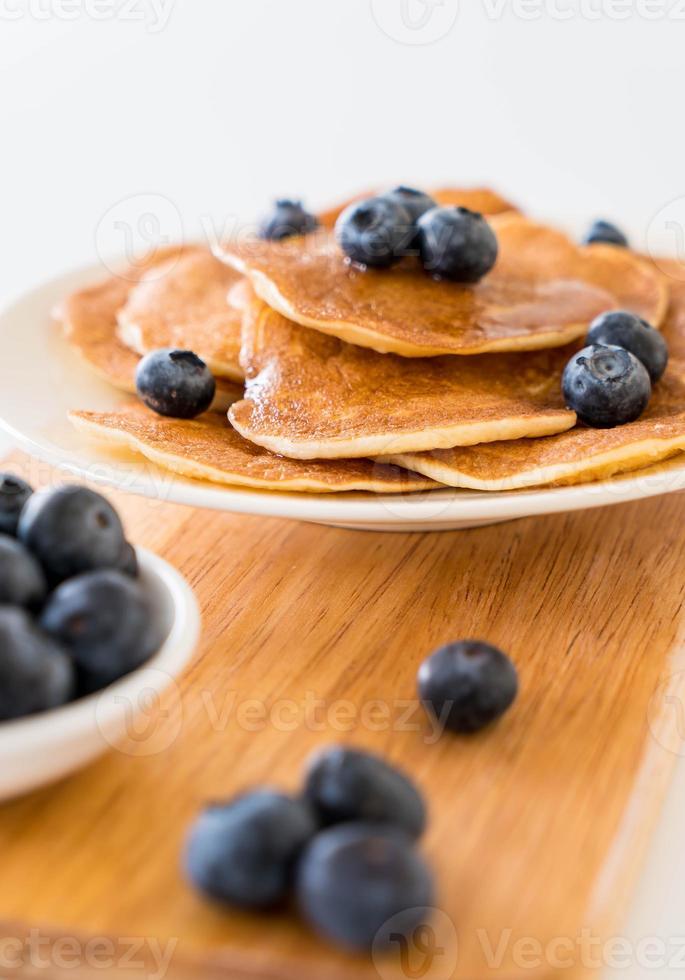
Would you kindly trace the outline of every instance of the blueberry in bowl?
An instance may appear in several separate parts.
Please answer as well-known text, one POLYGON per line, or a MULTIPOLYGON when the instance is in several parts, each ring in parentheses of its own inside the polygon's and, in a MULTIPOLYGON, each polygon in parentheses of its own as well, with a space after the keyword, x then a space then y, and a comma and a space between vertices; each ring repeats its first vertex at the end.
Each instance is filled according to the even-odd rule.
POLYGON ((60 486, 30 495, 18 519, 18 538, 0 534, 0 799, 10 798, 62 777, 94 759, 125 734, 133 714, 163 693, 191 656, 199 631, 199 616, 194 595, 181 576, 162 559, 142 549, 135 549, 126 539, 118 514, 103 496, 84 487, 60 486))
POLYGON ((21 478, 12 473, 0 473, 0 533, 14 535, 16 532, 19 516, 24 505, 33 492, 31 486, 21 478))
POLYGON ((146 663, 160 646, 162 637, 153 606, 144 588, 131 577, 116 569, 103 569, 74 577, 64 582, 54 590, 42 610, 39 621, 42 630, 70 654, 78 674, 81 692, 85 693, 100 690, 146 663))
POLYGON ((52 584, 56 584, 75 575, 101 568, 117 567, 125 548, 125 535, 119 515, 104 496, 86 487, 75 485, 65 485, 43 490, 30 496, 20 515, 17 531, 18 539, 39 561, 52 584))

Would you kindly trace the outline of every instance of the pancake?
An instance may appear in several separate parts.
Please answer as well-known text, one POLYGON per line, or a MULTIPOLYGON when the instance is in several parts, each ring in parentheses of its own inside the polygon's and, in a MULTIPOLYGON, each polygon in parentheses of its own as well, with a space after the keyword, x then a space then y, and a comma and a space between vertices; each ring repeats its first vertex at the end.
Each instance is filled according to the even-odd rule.
MULTIPOLYGON (((121 342, 117 335, 117 313, 125 303, 134 284, 133 273, 129 268, 120 276, 113 276, 95 285, 71 294, 63 301, 55 312, 56 318, 61 322, 65 338, 91 370, 103 379, 121 391, 135 394, 135 372, 140 357, 121 342)), ((225 411, 232 402, 242 397, 243 386, 217 378, 217 393, 212 407, 217 410, 225 411)))
POLYGON ((398 463, 452 486, 489 491, 509 490, 549 484, 560 485, 587 482, 650 466, 685 450, 685 284, 676 280, 676 270, 685 271, 685 266, 659 260, 660 268, 672 268, 671 301, 663 332, 669 346, 670 359, 665 375, 654 387, 650 403, 645 413, 635 422, 606 431, 579 426, 569 431, 542 439, 510 441, 464 449, 453 449, 420 454, 391 454, 387 461, 398 463))
POLYGON ((241 382, 243 376, 239 364, 241 311, 229 297, 242 279, 240 275, 216 259, 209 250, 198 248, 155 269, 149 278, 145 276, 135 285, 118 314, 118 335, 124 344, 141 355, 163 347, 171 347, 192 350, 203 359, 215 376, 241 382))
POLYGON ((490 219, 500 243, 500 256, 494 270, 475 286, 430 279, 415 259, 408 258, 389 270, 363 270, 347 262, 330 233, 321 232, 279 243, 250 240, 220 246, 217 253, 236 270, 246 275, 261 299, 290 320, 357 345, 414 358, 441 355, 539 349, 564 345, 584 335, 591 320, 600 313, 615 307, 630 309, 658 325, 664 314, 668 295, 661 277, 648 263, 627 250, 604 245, 576 246, 561 233, 517 215, 507 214, 490 219))
POLYGON ((452 446, 560 432, 574 425, 576 416, 564 407, 559 384, 560 371, 570 353, 557 351, 461 358, 449 357, 415 360, 380 354, 294 324, 255 297, 245 313, 241 361, 247 377, 245 398, 232 406, 229 416, 236 429, 247 439, 275 453, 298 459, 356 458, 394 452, 452 446))
POLYGON ((434 482, 396 467, 375 463, 369 460, 340 460, 333 462, 297 462, 275 456, 245 440, 233 429, 225 418, 211 413, 192 421, 162 418, 140 405, 133 405, 116 412, 105 413, 72 411, 68 417, 77 430, 100 440, 128 448, 165 468, 182 475, 215 483, 269 490, 326 493, 348 491, 367 491, 377 493, 404 493, 435 488, 434 482))
MULTIPOLYGON (((487 188, 442 188, 428 192, 440 206, 462 206, 489 216, 519 209, 495 192, 487 188)), ((369 190, 351 197, 341 204, 318 214, 320 224, 325 228, 332 229, 342 211, 351 204, 374 195, 379 191, 369 190)))

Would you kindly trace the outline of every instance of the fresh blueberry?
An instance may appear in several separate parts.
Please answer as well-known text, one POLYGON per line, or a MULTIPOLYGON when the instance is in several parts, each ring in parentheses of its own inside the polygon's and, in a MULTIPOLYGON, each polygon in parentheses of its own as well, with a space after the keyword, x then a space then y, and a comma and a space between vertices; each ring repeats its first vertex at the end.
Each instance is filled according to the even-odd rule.
POLYGON ((59 706, 70 700, 74 692, 74 669, 71 659, 57 644, 38 629, 26 611, 18 608, 2 607, 0 611, 0 721, 17 718, 59 706))
POLYGON ((628 247, 629 243, 627 237, 621 230, 611 223, 603 220, 598 220, 593 223, 583 240, 583 244, 604 243, 624 247, 628 247))
POLYGON ((356 263, 375 268, 388 268, 400 260, 410 249, 415 233, 415 226, 407 209, 395 200, 383 196, 368 199, 352 204, 342 212, 336 224, 336 235, 339 245, 346 256, 356 263))
POLYGON ((426 659, 419 669, 418 678, 419 695, 425 707, 441 724, 454 731, 462 733, 476 732, 501 716, 515 700, 518 689, 517 671, 510 659, 498 648, 481 641, 466 640, 445 645, 426 659))
POLYGON ((419 837, 425 828, 426 811, 423 799, 413 784, 403 773, 389 765, 381 758, 375 755, 336 745, 316 755, 309 764, 305 785, 305 796, 317 810, 325 824, 359 821, 396 825, 413 837, 419 837))
POLYGON ((104 570, 80 575, 62 583, 50 596, 40 616, 40 626, 68 651, 76 663, 82 692, 89 693, 102 688, 145 663, 160 647, 163 637, 151 603, 141 585, 120 571, 104 570))
POLYGON ((184 861, 186 875, 196 888, 210 897, 244 909, 269 909, 282 903, 289 892, 296 860, 317 829, 315 817, 305 802, 271 790, 258 790, 224 803, 213 804, 201 813, 191 829, 187 843, 184 861))
POLYGON ((591 325, 586 340, 587 346, 596 345, 619 346, 631 352, 646 368, 652 384, 657 383, 664 374, 668 361, 668 347, 662 334, 643 319, 632 313, 625 311, 611 311, 597 317, 591 325))
POLYGON ((14 535, 16 531, 20 513, 24 505, 33 492, 29 484, 20 478, 10 473, 0 473, 0 533, 14 535))
POLYGON ((133 578, 137 578, 139 571, 139 567, 136 552, 133 546, 127 541, 125 541, 118 565, 119 570, 133 578))
POLYGON ((308 234, 316 229, 320 225, 316 216, 306 211, 300 201, 282 199, 275 202, 272 212, 263 219, 259 228, 259 237, 265 240, 281 241, 290 237, 308 234))
POLYGON ((464 283, 476 283, 494 267, 498 254, 498 242, 493 230, 481 214, 462 207, 437 207, 425 213, 418 221, 419 245, 422 262, 427 272, 434 276, 464 283))
POLYGON ((595 344, 584 348, 570 359, 564 370, 562 381, 562 389, 567 406, 576 412, 580 421, 593 428, 611 428, 634 421, 639 418, 647 406, 651 395, 651 384, 648 372, 641 362, 630 352, 620 347, 595 344))
POLYGON ((323 937, 343 947, 354 950, 378 950, 389 947, 401 935, 411 936, 416 929, 427 920, 434 895, 433 876, 421 857, 404 834, 381 825, 355 823, 337 825, 317 835, 301 857, 296 883, 297 901, 303 917, 323 937))
POLYGON ((204 362, 191 351, 164 348, 148 353, 139 361, 136 371, 136 386, 139 397, 151 409, 161 415, 175 418, 192 419, 208 409, 214 398, 216 386, 214 378, 204 362))
POLYGON ((436 201, 429 195, 419 190, 403 186, 399 186, 383 195, 383 196, 400 204, 407 211, 412 222, 418 222, 424 213, 436 207, 436 201))
POLYGON ((55 488, 38 491, 30 497, 21 514, 18 527, 18 539, 37 557, 52 584, 81 573, 101 568, 118 567, 125 539, 122 524, 116 512, 103 496, 87 488, 75 485, 65 485, 55 488))
POLYGON ((0 604, 24 606, 31 609, 39 608, 47 592, 47 585, 44 573, 38 561, 19 541, 8 535, 0 534, 0 604))

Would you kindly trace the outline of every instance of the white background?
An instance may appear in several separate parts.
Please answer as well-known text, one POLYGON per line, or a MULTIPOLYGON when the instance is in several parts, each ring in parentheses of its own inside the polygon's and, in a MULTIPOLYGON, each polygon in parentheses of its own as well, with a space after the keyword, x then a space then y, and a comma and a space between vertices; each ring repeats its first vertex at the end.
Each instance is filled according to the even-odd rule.
MULTIPOLYGON (((580 230, 595 216, 608 216, 626 227, 640 248, 649 233, 663 240, 685 219, 684 110, 685 3, 680 0, 471 0, 407 1, 393 0, 0 0, 0 300, 70 266, 127 249, 142 250, 150 233, 195 235, 256 214, 276 195, 299 195, 315 207, 363 187, 400 181, 422 184, 492 184, 530 211, 580 230)), ((685 933, 682 910, 685 906, 685 766, 681 766, 625 936, 635 941, 646 936, 674 937, 685 933)), ((615 975, 635 980, 681 976, 685 970, 651 970, 635 964, 615 975)))

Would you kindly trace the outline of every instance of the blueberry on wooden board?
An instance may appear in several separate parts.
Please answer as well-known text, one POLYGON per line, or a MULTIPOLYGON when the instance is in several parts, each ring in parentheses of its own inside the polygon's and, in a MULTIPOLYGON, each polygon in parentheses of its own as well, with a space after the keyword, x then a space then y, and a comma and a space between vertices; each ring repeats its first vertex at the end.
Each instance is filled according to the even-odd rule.
POLYGON ((421 795, 407 776, 378 756, 342 746, 334 746, 314 755, 307 769, 304 794, 320 815, 324 824, 358 821, 388 823, 406 831, 412 837, 418 838, 423 832, 426 822, 426 809, 421 795))
POLYGON ((518 692, 518 679, 516 669, 507 655, 492 645, 476 640, 466 640, 445 645, 426 659, 419 669, 418 678, 419 695, 425 707, 443 726, 460 733, 474 733, 499 718, 512 704, 518 692))
POLYGON ((347 949, 367 951, 387 947, 397 940, 398 922, 402 933, 411 936, 416 928, 428 919, 434 898, 434 886, 432 873, 405 834, 391 827, 360 823, 335 825, 317 835, 302 856, 298 869, 296 884, 296 897, 302 917, 324 938, 347 949))
POLYGON ((263 789, 248 793, 226 802, 211 805, 198 816, 189 834, 184 859, 185 872, 192 884, 209 897, 245 909, 269 909, 282 903, 289 893, 296 860, 317 829, 315 817, 306 802, 278 792, 263 789))

